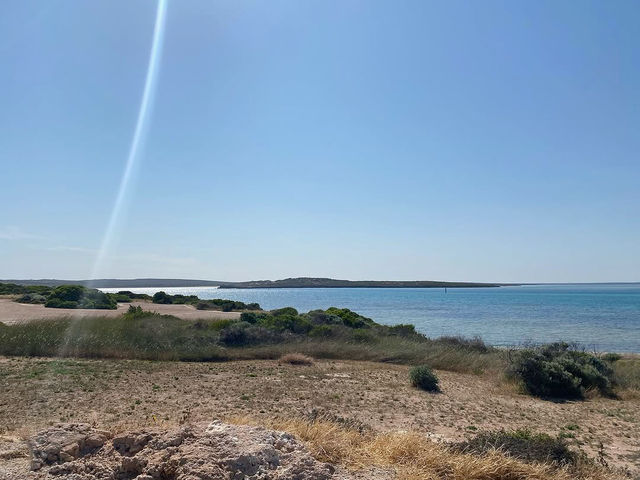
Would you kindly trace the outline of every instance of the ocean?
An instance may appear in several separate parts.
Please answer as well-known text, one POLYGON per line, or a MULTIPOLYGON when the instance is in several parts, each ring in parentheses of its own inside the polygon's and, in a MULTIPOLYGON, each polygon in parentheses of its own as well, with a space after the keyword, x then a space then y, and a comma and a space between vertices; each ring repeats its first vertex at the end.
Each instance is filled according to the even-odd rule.
MULTIPOLYGON (((414 324, 419 331, 432 338, 445 335, 478 336, 489 344, 497 346, 517 346, 562 340, 576 343, 589 350, 640 353, 640 283, 625 284, 572 284, 536 285, 490 288, 453 288, 445 289, 374 288, 238 289, 218 289, 214 287, 165 288, 131 288, 126 290, 151 294, 159 290, 172 294, 196 295, 202 299, 221 298, 258 303, 265 309, 293 306, 301 312, 333 306, 351 309, 380 323, 390 325, 404 323, 414 324)), ((124 289, 101 289, 112 292, 124 289)))

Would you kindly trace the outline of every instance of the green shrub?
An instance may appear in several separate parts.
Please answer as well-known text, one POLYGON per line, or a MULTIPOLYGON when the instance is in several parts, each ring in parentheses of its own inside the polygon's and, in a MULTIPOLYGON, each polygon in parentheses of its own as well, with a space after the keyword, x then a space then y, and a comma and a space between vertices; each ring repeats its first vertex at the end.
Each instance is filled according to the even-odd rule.
POLYGON ((78 285, 61 285, 53 290, 50 294, 45 304, 45 307, 52 308, 70 308, 93 309, 117 309, 117 303, 108 295, 96 289, 91 289, 78 285))
POLYGON ((47 300, 47 297, 43 295, 35 293, 28 293, 18 297, 15 301, 19 303, 34 304, 45 304, 47 300))
POLYGON ((55 288, 50 295, 50 298, 56 298, 63 301, 71 301, 78 302, 83 296, 85 292, 85 288, 79 285, 62 285, 55 288))
POLYGON ((270 314, 274 316, 280 316, 284 315, 291 316, 299 316, 298 312, 295 308, 291 307, 286 307, 278 309, 277 309, 270 311, 270 314))
POLYGON ((410 369, 409 373, 409 377, 411 385, 426 391, 435 392, 440 391, 439 384, 439 380, 429 366, 425 365, 419 365, 421 366, 416 366, 410 369))
POLYGON ((242 322, 234 322, 220 331, 220 340, 224 345, 231 346, 241 346, 249 344, 249 336, 246 330, 249 324, 242 322))
POLYGON ((248 323, 253 324, 257 323, 259 319, 265 317, 253 312, 243 312, 242 314, 241 312, 240 320, 248 323))
POLYGON ((154 294, 152 298, 152 302, 158 304, 169 304, 173 303, 170 295, 163 291, 159 291, 154 294))
POLYGON ((380 338, 375 332, 367 330, 361 329, 354 329, 348 333, 353 342, 369 344, 379 342, 380 338))
POLYGON ((326 338, 334 336, 334 329, 329 325, 319 325, 312 328, 309 332, 309 336, 314 337, 322 338, 322 337, 326 338))
POLYGON ((74 301, 67 301, 56 298, 53 298, 46 301, 45 307, 50 308, 66 308, 73 309, 78 308, 78 303, 74 301))
POLYGON ((547 345, 534 349, 528 349, 517 352, 507 372, 508 375, 520 381, 527 392, 531 395, 544 398, 583 399, 586 390, 595 389, 604 395, 612 395, 612 385, 613 371, 606 363, 593 355, 573 349, 569 344, 560 342, 547 345))
POLYGON ((21 285, 10 283, 0 283, 0 295, 8 295, 31 294, 38 294, 46 296, 51 292, 52 288, 48 286, 38 285, 21 285))
POLYGON ((108 293, 107 295, 113 300, 118 303, 130 303, 132 300, 129 296, 118 293, 108 293))
POLYGON ((352 328, 366 328, 375 324, 372 320, 366 317, 360 315, 350 310, 345 308, 341 309, 335 307, 331 307, 326 310, 326 314, 335 315, 341 318, 345 326, 352 328))
POLYGON ((304 315, 308 321, 315 325, 343 325, 343 321, 341 317, 326 312, 321 310, 313 310, 304 315))
POLYGON ((278 335, 264 328, 244 322, 240 322, 236 321, 231 324, 220 331, 220 342, 226 346, 235 347, 254 345, 276 341, 281 339, 278 335))
POLYGON ((283 331, 288 331, 299 334, 306 334, 314 327, 308 320, 303 317, 286 313, 281 313, 278 315, 266 315, 258 319, 257 324, 262 327, 282 332, 283 331))

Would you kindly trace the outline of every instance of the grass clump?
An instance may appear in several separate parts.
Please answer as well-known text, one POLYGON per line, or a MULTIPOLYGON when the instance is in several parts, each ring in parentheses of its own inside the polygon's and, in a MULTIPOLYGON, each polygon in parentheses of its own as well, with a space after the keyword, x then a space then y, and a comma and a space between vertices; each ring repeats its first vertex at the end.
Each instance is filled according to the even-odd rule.
POLYGON ((619 387, 634 392, 637 397, 640 397, 640 357, 634 355, 633 357, 623 358, 615 362, 612 366, 614 384, 619 387))
POLYGON ((618 477, 607 470, 592 464, 580 464, 570 468, 559 468, 557 463, 535 462, 529 463, 498 449, 491 449, 481 456, 432 441, 419 432, 374 432, 370 430, 361 431, 348 425, 325 418, 314 420, 299 418, 276 418, 258 421, 248 417, 231 419, 234 423, 257 425, 293 434, 307 446, 314 457, 322 461, 342 466, 348 470, 359 471, 374 468, 394 471, 394 478, 405 480, 431 480, 438 479, 459 480, 611 480, 618 477))
POLYGON ((313 365, 313 359, 306 355, 299 353, 291 353, 283 355, 279 358, 279 362, 286 363, 293 365, 297 365, 308 366, 313 365))
POLYGON ((578 455, 570 450, 565 440, 561 438, 552 437, 543 433, 535 433, 528 430, 517 430, 509 431, 501 430, 490 432, 483 432, 471 439, 454 445, 454 449, 466 453, 471 453, 477 455, 484 455, 491 451, 496 450, 502 452, 510 457, 518 459, 528 463, 551 463, 559 467, 577 465, 578 455))
POLYGON ((507 374, 521 383, 524 389, 531 395, 543 398, 574 399, 583 399, 587 390, 596 390, 606 396, 612 396, 613 376, 613 371, 608 364, 592 354, 576 350, 566 343, 559 342, 532 349, 526 349, 516 352, 507 374))
POLYGON ((419 365, 421 366, 416 366, 410 369, 409 376, 411 385, 426 391, 435 392, 440 391, 439 384, 439 380, 433 371, 426 365, 419 365))

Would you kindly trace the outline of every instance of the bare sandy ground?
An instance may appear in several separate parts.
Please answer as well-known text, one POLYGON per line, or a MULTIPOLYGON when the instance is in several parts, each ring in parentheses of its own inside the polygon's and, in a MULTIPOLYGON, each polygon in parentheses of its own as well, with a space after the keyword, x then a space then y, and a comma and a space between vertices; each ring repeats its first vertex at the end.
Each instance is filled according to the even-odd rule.
POLYGON ((171 315, 187 320, 208 319, 230 319, 239 318, 240 312, 226 312, 207 310, 198 310, 190 305, 168 305, 145 302, 119 303, 117 310, 69 309, 46 308, 42 305, 22 304, 13 301, 9 298, 0 298, 0 322, 7 324, 21 323, 39 319, 49 319, 65 317, 114 317, 126 312, 130 305, 140 306, 145 310, 171 315))
POLYGON ((273 361, 250 361, 219 363, 191 363, 118 360, 85 360, 0 357, 0 458, 13 455, 20 462, 28 460, 21 439, 37 430, 59 422, 84 422, 113 431, 147 426, 170 427, 178 424, 246 416, 262 418, 304 416, 314 409, 361 422, 381 431, 414 430, 436 439, 459 441, 484 430, 529 428, 534 431, 563 436, 595 458, 599 451, 611 466, 624 467, 640 476, 640 398, 618 400, 595 397, 584 401, 555 403, 520 395, 494 378, 438 371, 443 393, 431 394, 410 387, 407 377, 408 367, 366 362, 338 361, 318 361, 312 366, 294 366, 273 361))

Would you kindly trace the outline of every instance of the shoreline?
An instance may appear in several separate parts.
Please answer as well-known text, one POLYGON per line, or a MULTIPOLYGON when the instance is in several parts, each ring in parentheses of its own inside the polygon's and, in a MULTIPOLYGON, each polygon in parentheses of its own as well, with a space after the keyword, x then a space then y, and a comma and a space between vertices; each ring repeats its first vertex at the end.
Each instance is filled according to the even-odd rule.
MULTIPOLYGON (((102 309, 80 309, 48 308, 43 305, 18 303, 13 301, 15 297, 5 295, 0 298, 0 323, 7 325, 21 324, 44 320, 49 321, 55 321, 68 319, 101 318, 116 318, 126 313, 129 306, 140 307, 144 310, 164 315, 170 315, 182 320, 194 322, 200 320, 240 320, 241 312, 224 312, 216 310, 199 310, 189 304, 158 304, 147 301, 133 301, 129 303, 118 303, 118 308, 114 310, 102 309)), ((631 358, 640 358, 640 351, 612 350, 595 350, 579 342, 560 340, 575 345, 581 350, 601 354, 611 353, 618 354, 631 358)), ((543 345, 550 342, 524 342, 511 344, 486 344, 491 347, 501 351, 518 350, 543 345)), ((432 338, 462 337, 458 334, 449 334, 432 338)))

